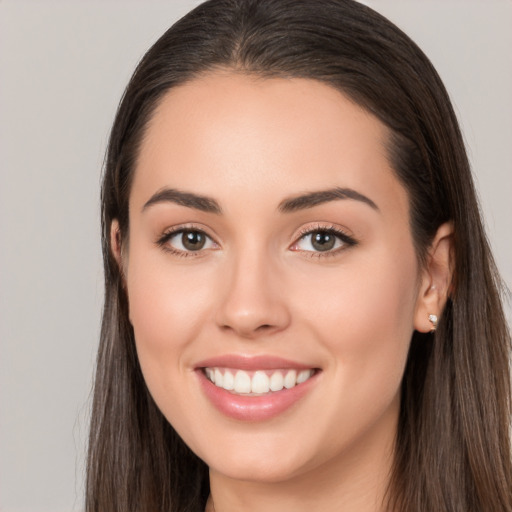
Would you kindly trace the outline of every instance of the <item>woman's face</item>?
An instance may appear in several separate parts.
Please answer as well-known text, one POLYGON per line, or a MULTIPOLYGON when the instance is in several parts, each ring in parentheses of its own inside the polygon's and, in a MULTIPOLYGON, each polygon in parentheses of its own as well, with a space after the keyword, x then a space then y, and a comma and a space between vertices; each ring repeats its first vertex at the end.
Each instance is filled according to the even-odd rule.
POLYGON ((419 271, 410 230, 407 192, 394 176, 386 155, 386 127, 330 86, 307 79, 264 79, 218 71, 169 91, 149 124, 141 148, 131 192, 129 245, 123 262, 138 356, 147 385, 158 407, 188 445, 217 474, 244 480, 284 481, 315 469, 377 464, 391 454, 399 406, 399 390, 418 307, 419 271))

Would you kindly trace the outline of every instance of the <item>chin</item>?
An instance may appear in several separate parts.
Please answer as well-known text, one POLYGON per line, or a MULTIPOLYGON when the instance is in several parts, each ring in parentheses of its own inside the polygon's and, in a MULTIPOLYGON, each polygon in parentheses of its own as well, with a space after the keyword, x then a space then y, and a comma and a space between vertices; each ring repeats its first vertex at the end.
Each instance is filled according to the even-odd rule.
POLYGON ((284 443, 281 439, 263 440, 259 437, 244 443, 228 442, 228 446, 221 446, 213 453, 209 450, 199 456, 206 462, 210 469, 231 479, 264 483, 276 483, 285 481, 309 469, 314 465, 304 450, 297 450, 297 443, 284 443))
POLYGON ((300 464, 279 463, 273 458, 268 458, 264 460, 260 458, 255 461, 241 458, 236 461, 223 461, 219 464, 213 464, 209 466, 211 470, 221 474, 230 479, 249 482, 268 483, 268 484, 284 482, 301 473, 301 468, 300 464))

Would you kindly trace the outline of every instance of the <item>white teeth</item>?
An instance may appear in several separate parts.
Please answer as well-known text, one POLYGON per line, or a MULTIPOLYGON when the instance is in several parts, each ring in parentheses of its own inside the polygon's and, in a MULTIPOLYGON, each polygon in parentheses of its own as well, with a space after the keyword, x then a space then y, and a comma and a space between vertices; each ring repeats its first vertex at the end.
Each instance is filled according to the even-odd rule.
POLYGON ((298 372, 295 370, 276 370, 271 373, 270 371, 260 370, 253 372, 247 372, 243 370, 232 370, 217 368, 205 368, 206 377, 217 386, 238 394, 255 394, 259 395, 271 392, 281 391, 283 388, 290 389, 308 380, 314 373, 313 369, 302 370, 298 372))
POLYGON ((221 387, 223 386, 223 375, 220 371, 219 369, 215 369, 214 374, 214 382, 216 386, 221 387))
POLYGON ((223 388, 227 390, 233 390, 234 388, 234 378, 233 374, 229 371, 225 371, 223 381, 223 388))
POLYGON ((240 370, 235 374, 234 385, 234 391, 237 393, 251 393, 251 377, 244 371, 240 370))
POLYGON ((273 391, 279 391, 283 389, 284 385, 284 378, 281 372, 274 372, 271 377, 270 380, 270 390, 273 391))
POLYGON ((270 383, 269 378, 263 371, 256 371, 252 379, 251 389, 252 393, 268 393, 270 389, 269 387, 270 383))
POLYGON ((288 389, 290 389, 296 385, 297 379, 297 374, 295 370, 292 370, 288 371, 284 379, 284 386, 288 389))
POLYGON ((303 370, 298 374, 297 379, 297 384, 303 383, 304 382, 310 378, 311 374, 311 370, 303 370))

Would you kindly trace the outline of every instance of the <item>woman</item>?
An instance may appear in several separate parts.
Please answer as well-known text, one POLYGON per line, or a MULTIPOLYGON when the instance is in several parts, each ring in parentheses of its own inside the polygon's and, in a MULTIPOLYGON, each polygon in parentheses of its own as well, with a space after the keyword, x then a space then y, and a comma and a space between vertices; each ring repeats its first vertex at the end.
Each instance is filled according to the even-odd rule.
POLYGON ((142 59, 123 96, 110 138, 102 194, 106 294, 91 427, 86 510, 214 510, 501 511, 512 510, 510 439, 510 341, 499 297, 500 282, 483 232, 469 167, 458 125, 443 85, 428 59, 406 35, 373 10, 349 0, 214 0, 201 5, 169 29, 142 59))

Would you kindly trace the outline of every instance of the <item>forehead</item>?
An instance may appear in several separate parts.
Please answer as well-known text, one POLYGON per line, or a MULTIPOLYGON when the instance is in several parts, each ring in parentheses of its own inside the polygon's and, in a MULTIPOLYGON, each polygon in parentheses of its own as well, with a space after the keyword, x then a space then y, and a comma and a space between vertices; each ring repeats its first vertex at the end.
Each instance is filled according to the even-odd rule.
POLYGON ((277 203, 286 195, 328 187, 343 186, 358 189, 368 195, 377 194, 383 202, 396 203, 397 199, 403 202, 405 194, 389 165, 385 145, 388 135, 387 128, 376 118, 334 88, 315 80, 274 78, 266 79, 229 72, 218 72, 205 75, 172 89, 165 95, 149 123, 142 143, 132 189, 134 201, 141 203, 161 187, 177 187, 225 200, 232 199, 233 192, 246 196, 243 200, 257 202, 263 196, 277 203))

